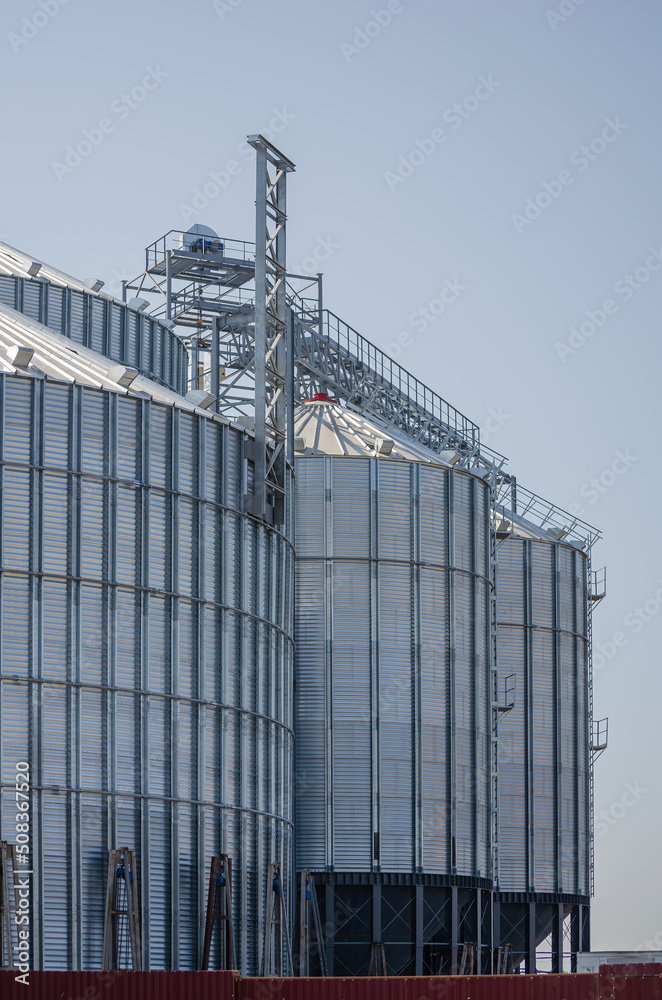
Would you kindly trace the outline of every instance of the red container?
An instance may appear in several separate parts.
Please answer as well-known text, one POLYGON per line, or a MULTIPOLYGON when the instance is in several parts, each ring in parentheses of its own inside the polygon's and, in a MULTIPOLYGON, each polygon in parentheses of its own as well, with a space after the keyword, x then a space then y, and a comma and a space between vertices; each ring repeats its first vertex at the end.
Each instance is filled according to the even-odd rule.
POLYGON ((602 966, 599 974, 536 975, 386 978, 369 977, 313 979, 241 978, 234 972, 30 972, 28 991, 16 978, 19 972, 0 972, 0 1000, 662 1000, 662 971, 660 965, 602 966))
POLYGON ((93 971, 73 972, 54 971, 46 972, 29 972, 29 988, 16 980, 19 971, 0 972, 0 1000, 234 1000, 234 974, 230 972, 112 972, 93 971))
POLYGON ((598 976, 594 974, 567 975, 507 976, 381 978, 371 977, 312 979, 239 979, 235 985, 235 1000, 599 1000, 598 976))

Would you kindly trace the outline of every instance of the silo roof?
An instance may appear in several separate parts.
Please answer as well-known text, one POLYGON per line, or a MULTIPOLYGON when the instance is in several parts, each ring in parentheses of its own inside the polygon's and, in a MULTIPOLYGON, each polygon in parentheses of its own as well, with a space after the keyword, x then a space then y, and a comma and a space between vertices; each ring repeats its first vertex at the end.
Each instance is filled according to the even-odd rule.
POLYGON ((294 412, 295 457, 322 456, 373 457, 388 460, 415 462, 445 466, 452 464, 428 449, 399 434, 394 433, 393 428, 382 426, 332 399, 324 398, 324 394, 318 393, 316 397, 298 406, 294 412))
POLYGON ((67 274, 22 251, 0 241, 0 274, 31 278, 30 267, 34 264, 39 264, 38 278, 43 279, 53 284, 99 296, 108 299, 114 299, 112 295, 102 290, 96 292, 82 281, 67 274))
POLYGON ((35 378, 46 378, 72 382, 119 393, 152 398, 156 401, 205 414, 227 423, 228 421, 208 411, 197 408, 191 400, 137 372, 129 386, 124 386, 114 379, 121 377, 122 370, 129 370, 134 375, 130 365, 124 365, 81 345, 58 333, 0 302, 0 371, 35 378), (16 348, 26 348, 27 354, 12 357, 16 348))

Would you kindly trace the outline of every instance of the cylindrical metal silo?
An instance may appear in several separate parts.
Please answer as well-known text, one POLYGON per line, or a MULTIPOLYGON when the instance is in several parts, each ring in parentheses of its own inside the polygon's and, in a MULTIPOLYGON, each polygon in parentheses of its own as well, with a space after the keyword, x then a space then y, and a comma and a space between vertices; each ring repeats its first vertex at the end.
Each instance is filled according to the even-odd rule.
MULTIPOLYGON (((137 853, 144 969, 199 969, 210 857, 226 852, 234 861, 234 912, 238 964, 246 973, 257 973, 267 865, 281 862, 286 891, 291 884, 293 709, 293 549, 286 534, 241 513, 246 477, 245 431, 191 405, 143 378, 127 393, 98 388, 106 358, 86 377, 85 358, 70 352, 73 382, 43 378, 36 365, 19 374, 4 360, 0 377, 0 464, 2 507, 0 724, 2 748, 2 838, 14 840, 13 787, 16 761, 29 761, 32 784, 31 848, 34 867, 31 928, 34 968, 100 968, 109 849, 126 845, 137 853)), ((0 314, 0 341, 9 328, 0 314)), ((28 323, 19 336, 30 346, 28 323)), ((49 333, 40 327, 39 351, 49 333)))
POLYGON ((315 871, 327 924, 327 945, 336 974, 367 972, 372 942, 384 942, 389 973, 433 972, 451 968, 460 943, 469 940, 489 946, 489 891, 491 887, 491 735, 489 486, 480 478, 445 466, 411 442, 386 440, 390 435, 334 402, 312 401, 298 410, 295 507, 297 560, 296 749, 296 792, 297 868, 315 871))
POLYGON ((187 351, 180 338, 166 325, 140 311, 128 308, 125 304, 111 297, 48 280, 44 277, 32 278, 4 272, 9 266, 8 253, 0 249, 0 302, 72 340, 118 362, 131 366, 180 394, 185 394, 187 387, 187 351))
POLYGON ((514 675, 516 693, 513 708, 499 723, 499 885, 505 937, 509 935, 518 959, 529 958, 527 953, 534 944, 527 928, 530 906, 536 904, 537 919, 536 944, 553 931, 557 948, 563 944, 557 922, 578 907, 587 908, 590 894, 589 848, 590 840, 589 790, 590 761, 588 650, 588 569, 586 552, 573 545, 545 538, 540 530, 520 530, 515 524, 514 531, 500 542, 497 554, 498 664, 501 689, 507 676, 514 675))

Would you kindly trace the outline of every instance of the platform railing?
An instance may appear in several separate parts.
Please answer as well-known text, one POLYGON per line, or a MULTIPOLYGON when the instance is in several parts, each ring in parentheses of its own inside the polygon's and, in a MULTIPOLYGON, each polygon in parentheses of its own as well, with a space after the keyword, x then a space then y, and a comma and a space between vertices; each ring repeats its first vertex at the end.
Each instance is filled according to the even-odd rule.
POLYGON ((201 234, 197 235, 184 231, 172 229, 146 248, 146 271, 164 262, 168 250, 180 254, 186 253, 197 254, 219 254, 225 258, 247 262, 252 262, 255 258, 255 246, 254 242, 230 239, 201 234))

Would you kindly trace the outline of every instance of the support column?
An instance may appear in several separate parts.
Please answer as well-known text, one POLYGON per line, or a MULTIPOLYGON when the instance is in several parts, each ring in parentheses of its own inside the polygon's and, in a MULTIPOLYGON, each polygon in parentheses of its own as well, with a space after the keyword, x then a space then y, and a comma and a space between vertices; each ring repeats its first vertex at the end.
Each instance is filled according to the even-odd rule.
POLYGON ((458 955, 458 926, 459 922, 458 903, 458 890, 457 886, 451 886, 451 975, 457 975, 459 970, 458 955))
POLYGON ((247 142, 256 149, 255 330, 255 477, 254 496, 246 500, 248 512, 259 518, 283 525, 285 516, 286 472, 286 430, 288 378, 287 370, 294 360, 285 348, 288 335, 286 285, 286 173, 294 170, 294 164, 261 135, 250 135, 247 142))
POLYGON ((492 945, 491 968, 491 972, 495 974, 495 951, 503 945, 501 930, 501 902, 494 898, 492 912, 492 945))
POLYGON ((536 905, 534 901, 527 904, 527 931, 526 935, 527 953, 525 963, 526 973, 531 975, 536 973, 536 905))
POLYGON ((590 906, 586 905, 582 905, 580 908, 582 913, 581 926, 581 951, 586 952, 590 951, 590 906))
POLYGON ((573 906, 571 913, 571 972, 577 972, 577 954, 581 949, 581 906, 573 906))
POLYGON ((421 885, 416 885, 415 890, 415 976, 423 976, 423 958, 424 936, 424 887, 421 885))
POLYGON ((382 904, 382 888, 380 884, 373 885, 373 929, 372 936, 373 942, 381 942, 382 926, 382 916, 381 912, 382 904))
POLYGON ((563 973, 563 934, 564 912, 563 904, 556 904, 552 926, 552 973, 563 973))
POLYGON ((336 925, 335 916, 335 888, 333 884, 327 883, 325 890, 325 936, 326 954, 329 976, 334 976, 334 961, 335 929, 336 925))
POLYGON ((219 376, 220 354, 220 319, 214 318, 212 325, 211 338, 210 365, 211 369, 210 378, 210 385, 211 393, 215 398, 213 405, 214 410, 218 411, 218 398, 220 394, 220 380, 219 376))

